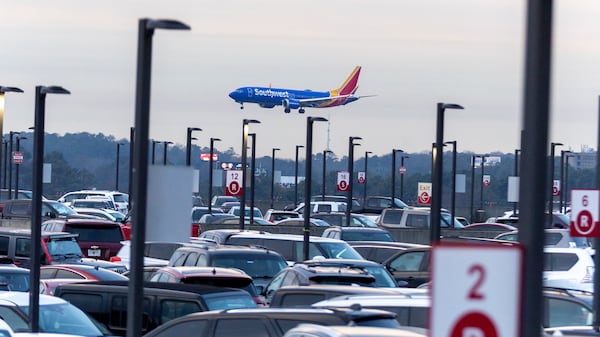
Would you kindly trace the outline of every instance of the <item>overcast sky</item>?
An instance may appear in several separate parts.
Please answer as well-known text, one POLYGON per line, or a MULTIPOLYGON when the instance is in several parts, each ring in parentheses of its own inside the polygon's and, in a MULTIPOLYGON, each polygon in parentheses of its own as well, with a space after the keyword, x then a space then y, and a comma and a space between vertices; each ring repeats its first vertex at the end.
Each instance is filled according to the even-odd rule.
MULTIPOLYGON (((185 144, 186 127, 201 127, 196 145, 208 146, 210 136, 224 140, 216 145, 219 150, 233 149, 240 154, 243 118, 259 119, 262 123, 249 128, 257 134, 257 156, 270 155, 273 147, 282 148, 277 156, 294 158, 295 146, 306 143, 306 116, 323 116, 331 122, 314 124, 314 153, 329 147, 340 157, 347 155, 349 135, 363 137, 354 157, 361 158, 367 150, 376 155, 388 155, 394 147, 409 152, 429 151, 435 138, 436 102, 463 104, 465 110, 447 110, 445 121, 445 139, 458 141, 458 150, 485 153, 499 151, 512 153, 519 145, 523 97, 526 0, 384 0, 380 1, 336 0, 321 1, 241 0, 208 1, 194 0, 87 0, 31 0, 3 2, 0 45, 0 85, 21 87, 26 94, 7 94, 3 132, 24 130, 33 125, 35 85, 61 85, 72 92, 71 96, 49 95, 46 101, 46 132, 59 134, 80 132, 101 133, 127 139, 134 115, 138 20, 143 17, 177 19, 191 26, 191 31, 156 31, 154 36, 150 138, 185 144), (377 95, 341 107, 307 110, 307 114, 284 114, 282 108, 264 109, 248 103, 243 110, 226 95, 235 88, 250 85, 325 91, 338 87, 356 65, 362 66, 358 95, 377 95)), ((551 140, 579 152, 584 145, 596 148, 600 86, 600 3, 592 0, 555 0, 552 77, 551 140)))

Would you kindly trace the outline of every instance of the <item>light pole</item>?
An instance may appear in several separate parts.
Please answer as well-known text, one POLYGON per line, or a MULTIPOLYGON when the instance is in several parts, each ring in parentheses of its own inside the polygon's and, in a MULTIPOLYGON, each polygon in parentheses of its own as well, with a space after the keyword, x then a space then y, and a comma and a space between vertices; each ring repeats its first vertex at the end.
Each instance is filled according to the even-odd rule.
POLYGON ((2 180, 2 188, 6 189, 7 187, 7 168, 9 161, 8 144, 8 140, 5 140, 3 136, 2 140, 3 150, 3 156, 4 154, 2 169, 3 169, 2 180))
POLYGON ((254 218, 253 214, 254 214, 255 190, 255 174, 256 142, 256 133, 251 133, 248 135, 252 138, 251 155, 251 166, 250 173, 251 171, 250 178, 251 182, 250 195, 250 219, 249 224, 252 225, 254 224, 254 218))
POLYGON ((362 140, 362 137, 357 137, 349 136, 349 147, 348 168, 349 176, 347 196, 346 209, 346 226, 349 227, 350 225, 350 219, 352 200, 353 193, 353 189, 354 173, 353 175, 354 167, 354 146, 359 145, 353 142, 356 140, 362 140))
MULTIPOLYGON (((15 181, 15 186, 14 199, 18 199, 19 181, 19 171, 20 163, 14 163, 16 164, 15 181)), ((16 152, 20 152, 20 141, 26 139, 27 139, 27 137, 23 137, 17 136, 16 143, 16 152)))
POLYGON ((280 148, 273 148, 272 151, 272 156, 271 175, 271 199, 270 208, 273 209, 274 207, 274 195, 275 175, 275 157, 276 151, 280 151, 280 148))
POLYGON ((562 143, 552 142, 550 147, 549 170, 550 168, 549 177, 549 185, 548 183, 549 188, 548 211, 548 226, 552 228, 553 220, 553 209, 554 195, 553 191, 554 183, 554 167, 555 147, 564 145, 562 143))
MULTIPOLYGON (((0 137, 3 137, 3 122, 4 118, 5 98, 5 93, 10 92, 23 93, 23 90, 17 87, 0 86, 0 137)), ((0 147, 0 158, 2 158, 2 147, 0 147)), ((5 170, 3 174, 4 176, 4 181, 6 181, 6 172, 5 170)), ((3 187, 6 188, 6 184, 4 184, 3 187)), ((3 150, 6 152, 6 149, 3 150)), ((5 164, 6 166, 6 161, 5 164)), ((10 199, 10 194, 9 197, 10 199)))
POLYGON ((474 203, 474 195, 475 175, 475 166, 476 158, 480 158, 483 156, 479 155, 473 155, 472 158, 471 182, 471 188, 470 209, 470 221, 471 223, 475 222, 474 203))
POLYGON ((115 191, 118 191, 119 189, 119 170, 120 152, 120 146, 124 145, 126 144, 121 143, 117 143, 116 145, 117 150, 116 151, 116 168, 115 187, 115 191))
MULTIPOLYGON (((44 134, 45 124, 45 99, 47 94, 70 94, 70 92, 62 87, 58 86, 36 86, 35 97, 35 114, 33 154, 32 191, 31 242, 41 242, 41 236, 43 181, 44 134)), ((30 281, 29 312, 30 324, 32 332, 39 332, 39 286, 41 259, 42 252, 40 244, 32 244, 31 251, 31 258, 30 281)))
POLYGON ((164 146, 163 149, 163 165, 167 166, 167 149, 169 144, 173 144, 173 142, 169 141, 164 141, 162 142, 164 146))
POLYGON ((433 159, 434 160, 432 186, 432 196, 430 232, 430 239, 431 243, 437 243, 440 238, 441 207, 442 193, 442 176, 443 164, 442 160, 443 144, 444 120, 444 113, 446 109, 463 109, 463 107, 457 104, 441 103, 437 103, 436 143, 436 150, 433 159))
POLYGON ((209 167, 208 200, 208 214, 212 214, 212 195, 213 175, 213 163, 214 143, 217 141, 221 141, 221 139, 219 138, 210 138, 210 152, 209 163, 209 167))
POLYGON ((484 175, 485 163, 485 159, 490 156, 484 155, 482 155, 481 158, 482 160, 481 165, 481 169, 480 194, 480 205, 479 209, 482 210, 483 210, 483 193, 485 185, 484 182, 484 175))
MULTIPOLYGON (((294 206, 295 208, 298 204, 298 174, 299 154, 299 149, 305 147, 302 145, 296 145, 295 160, 295 174, 294 195, 294 206)), ((305 204, 305 209, 308 209, 306 208, 310 206, 306 204, 305 204)))
POLYGON ((308 260, 309 258, 310 223, 311 208, 310 207, 311 187, 312 179, 312 143, 313 123, 316 121, 324 122, 329 120, 322 117, 307 117, 306 147, 305 162, 305 186, 304 205, 305 203, 303 218, 304 222, 303 241, 303 254, 304 260, 308 260))
MULTIPOLYGON (((521 150, 519 149, 515 149, 514 154, 515 158, 514 169, 514 176, 517 177, 519 176, 519 154, 521 150)), ((514 202, 513 205, 513 216, 517 216, 518 208, 518 202, 514 202)))
POLYGON ((9 134, 9 151, 8 156, 9 154, 8 167, 8 198, 12 200, 12 182, 13 160, 13 148, 14 136, 20 134, 20 132, 10 131, 9 134))
POLYGON ((446 145, 452 145, 452 184, 451 207, 451 224, 453 225, 455 217, 455 211, 456 189, 456 170, 457 148, 457 141, 448 141, 443 144, 446 145))
POLYGON ((327 150, 327 149, 323 151, 323 158, 322 177, 322 198, 323 202, 325 200, 326 188, 326 167, 327 153, 334 153, 330 150, 327 150))
POLYGON ((395 179, 396 181, 396 153, 399 152, 404 153, 404 151, 400 149, 393 149, 392 152, 392 173, 391 171, 392 177, 391 176, 392 180, 391 186, 392 184, 391 203, 391 207, 394 208, 396 207, 395 198, 396 184, 395 179))
POLYGON ((565 187, 564 185, 565 193, 565 200, 564 198, 565 204, 565 209, 569 205, 570 199, 569 201, 570 194, 568 193, 569 189, 569 169, 570 163, 569 165, 569 160, 573 155, 574 154, 570 153, 566 155, 565 162, 565 187))
POLYGON ((195 131, 202 131, 202 129, 201 128, 193 127, 188 127, 187 129, 186 142, 186 166, 190 166, 191 164, 191 152, 192 132, 195 131))
POLYGON ((128 299, 127 308, 129 313, 127 317, 127 337, 138 337, 142 331, 143 309, 143 271, 144 249, 146 234, 147 189, 148 173, 148 150, 149 134, 151 83, 152 38, 156 29, 189 30, 190 27, 178 21, 172 20, 159 20, 144 18, 138 21, 136 89, 134 127, 135 129, 134 152, 133 172, 132 195, 130 199, 133 203, 131 242, 130 279, 128 291, 128 299))
POLYGON ((573 153, 569 150, 561 150, 560 163, 560 180, 559 209, 561 213, 565 213, 564 202, 565 199, 564 196, 566 192, 565 188, 564 175, 565 158, 571 153, 573 153))
POLYGON ((400 175, 400 199, 404 201, 404 176, 406 172, 406 169, 404 165, 404 160, 409 158, 409 156, 403 155, 401 156, 400 175))
MULTIPOLYGON (((134 145, 135 131, 134 127, 130 127, 129 150, 129 166, 128 173, 129 171, 128 178, 128 197, 132 197, 133 179, 133 171, 132 169, 134 165, 134 145)), ((128 211, 132 210, 131 209, 132 203, 128 201, 128 211)))
POLYGON ((372 151, 365 151, 365 158, 364 171, 365 179, 364 177, 363 200, 363 204, 365 204, 366 200, 367 192, 367 188, 368 176, 367 172, 368 168, 368 155, 372 153, 372 151))
POLYGON ((239 224, 240 230, 244 230, 245 226, 245 206, 246 198, 247 164, 247 150, 248 132, 249 124, 259 124, 260 121, 252 119, 243 119, 242 151, 242 190, 240 202, 240 211, 239 224))

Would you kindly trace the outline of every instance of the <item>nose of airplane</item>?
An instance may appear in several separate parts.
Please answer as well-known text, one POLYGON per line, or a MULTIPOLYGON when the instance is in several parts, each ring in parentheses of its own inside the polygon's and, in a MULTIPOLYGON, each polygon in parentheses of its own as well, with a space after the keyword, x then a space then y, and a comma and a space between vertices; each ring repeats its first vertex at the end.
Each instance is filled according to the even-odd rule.
POLYGON ((229 93, 229 97, 235 100, 236 100, 236 99, 239 95, 239 90, 235 90, 229 93))

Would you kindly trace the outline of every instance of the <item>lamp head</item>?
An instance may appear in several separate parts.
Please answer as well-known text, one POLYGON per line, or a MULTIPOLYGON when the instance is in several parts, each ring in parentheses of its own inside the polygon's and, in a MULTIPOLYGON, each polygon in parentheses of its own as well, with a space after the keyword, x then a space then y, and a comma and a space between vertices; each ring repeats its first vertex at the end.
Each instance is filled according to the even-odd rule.
POLYGON ((190 26, 187 25, 181 22, 176 20, 162 19, 157 20, 153 19, 149 19, 146 24, 146 29, 154 30, 155 29, 181 30, 191 30, 190 26))
POLYGON ((0 86, 0 93, 13 92, 23 93, 24 91, 21 89, 17 87, 14 87, 0 86))
POLYGON ((40 91, 41 94, 70 94, 70 91, 67 90, 60 86, 41 86, 40 91))
POLYGON ((443 109, 464 109, 461 105, 449 103, 441 103, 442 110, 443 109))

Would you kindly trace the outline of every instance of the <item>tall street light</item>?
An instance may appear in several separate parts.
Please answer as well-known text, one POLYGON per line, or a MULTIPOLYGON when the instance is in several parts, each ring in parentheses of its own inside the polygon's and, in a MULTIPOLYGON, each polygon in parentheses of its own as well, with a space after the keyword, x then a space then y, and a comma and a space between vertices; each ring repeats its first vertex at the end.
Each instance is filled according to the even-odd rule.
POLYGON ((271 175, 271 197, 270 208, 273 209, 274 207, 274 195, 275 175, 275 157, 276 151, 280 151, 280 148, 273 148, 272 151, 272 156, 271 175))
POLYGON ((400 199, 403 200, 404 200, 404 176, 406 173, 406 169, 404 165, 404 161, 410 157, 406 155, 402 155, 401 157, 400 172, 400 199))
MULTIPOLYGON (((514 167, 514 176, 517 177, 519 176, 519 154, 521 150, 519 149, 515 149, 514 154, 515 158, 514 167)), ((514 202, 513 205, 513 216, 516 216, 518 211, 518 202, 514 202)))
POLYGON ((2 169, 3 170, 2 177, 2 188, 6 189, 7 187, 7 168, 9 161, 8 144, 8 140, 4 139, 4 136, 2 139, 3 151, 3 153, 4 157, 2 161, 3 162, 2 169))
POLYGON ((431 243, 439 242, 441 230, 440 228, 441 222, 442 181, 443 160, 442 162, 444 123, 444 113, 446 109, 463 109, 461 105, 446 103, 437 103, 436 145, 436 150, 433 159, 434 160, 432 186, 432 201, 431 208, 430 239, 431 243))
POLYGON ((20 134, 20 132, 10 131, 9 134, 9 151, 8 156, 9 154, 8 167, 8 195, 9 199, 11 199, 12 193, 12 185, 13 157, 13 150, 14 136, 20 134))
POLYGON ((349 136, 349 147, 348 168, 349 176, 347 196, 346 209, 346 226, 349 227, 350 225, 350 218, 352 202, 353 193, 354 169, 354 146, 359 145, 353 142, 356 140, 362 140, 362 137, 357 137, 349 136))
POLYGON ((148 151, 150 114, 152 38, 156 29, 187 30, 191 28, 183 23, 173 20, 159 20, 144 18, 139 20, 138 25, 137 64, 134 126, 135 130, 134 150, 133 181, 132 195, 133 207, 131 242, 130 278, 128 296, 127 337, 136 337, 141 335, 143 315, 143 270, 144 249, 146 234, 147 189, 148 173, 148 151))
POLYGON ((555 147, 564 145, 562 143, 552 142, 550 147, 549 170, 550 168, 549 175, 549 182, 548 184, 549 188, 548 211, 548 226, 552 227, 553 221, 553 211, 554 195, 553 191, 554 183, 554 168, 555 164, 554 160, 555 154, 555 147))
POLYGON ((305 162, 305 181, 304 208, 303 221, 304 219, 303 244, 303 254, 304 260, 309 260, 310 222, 311 209, 310 206, 312 176, 312 145, 313 123, 316 122, 324 122, 329 121, 322 117, 307 117, 306 147, 305 162))
POLYGON ((212 195, 213 175, 213 159, 214 147, 214 143, 222 140, 219 138, 210 138, 210 146, 209 167, 208 200, 208 214, 212 214, 212 195))
POLYGON ((484 185, 485 167, 485 162, 487 157, 490 157, 486 155, 482 155, 481 158, 482 159, 481 166, 481 172, 480 191, 480 205, 479 209, 481 210, 485 209, 483 207, 483 198, 485 183, 484 185))
POLYGON ((564 196, 566 192, 565 187, 564 177, 565 159, 568 155, 572 153, 570 150, 561 150, 560 163, 560 178, 559 211, 562 213, 566 212, 565 211, 564 204, 564 200, 565 200, 564 196))
MULTIPOLYGON (((5 100, 5 93, 10 92, 23 93, 23 90, 17 87, 1 86, 0 87, 0 137, 4 136, 3 135, 3 122, 4 118, 5 100)), ((2 158, 2 147, 0 147, 0 158, 2 158)), ((4 181, 6 181, 6 177, 4 176, 4 181)), ((6 174, 6 171, 4 171, 4 175, 6 174)), ((4 185, 4 189, 6 187, 5 183, 4 185)), ((5 164, 6 166, 6 161, 5 164)))
MULTIPOLYGON (((15 162, 16 167, 15 178, 15 186, 14 199, 18 199, 19 181, 19 170, 21 163, 17 162, 16 164, 15 162)), ((19 136, 16 139, 16 152, 20 152, 20 141, 23 140, 27 139, 27 137, 23 137, 19 136)))
POLYGON ((456 170, 457 148, 457 141, 448 141, 443 144, 446 145, 452 145, 452 183, 451 206, 451 221, 452 225, 454 223, 455 215, 455 211, 456 189, 456 170))
POLYGON ((325 200, 326 188, 326 169, 327 153, 334 153, 330 150, 327 150, 327 149, 323 151, 323 158, 322 177, 322 198, 323 202, 325 200))
POLYGON ((565 162, 565 187, 564 185, 565 193, 565 200, 564 198, 565 206, 565 210, 570 201, 569 199, 570 197, 570 193, 568 193, 569 189, 569 165, 570 167, 569 160, 572 156, 573 158, 573 153, 569 153, 566 155, 565 162))
POLYGON ((474 203, 474 195, 475 175, 475 167, 476 159, 483 157, 480 155, 474 155, 472 156, 471 179, 471 188, 470 209, 470 222, 475 222, 474 203))
POLYGON ((404 153, 404 151, 400 149, 393 149, 392 152, 392 173, 391 171, 392 177, 392 184, 391 182, 392 187, 391 200, 391 207, 395 209, 396 203, 395 204, 396 178, 396 154, 397 152, 404 153))
POLYGON ((251 182, 250 195, 250 218, 249 224, 252 225, 254 224, 254 218, 255 192, 255 173, 256 167, 255 168, 256 157, 256 133, 251 133, 248 135, 252 138, 251 155, 251 166, 250 173, 251 171, 250 178, 251 182))
POLYGON ((249 124, 259 124, 260 121, 252 119, 243 119, 242 151, 242 190, 240 202, 240 209, 239 226, 240 230, 244 230, 245 226, 245 208, 246 198, 247 166, 247 150, 248 134, 249 124))
POLYGON ((120 152, 120 146, 124 145, 126 144, 121 143, 117 143, 116 146, 116 166, 115 185, 115 191, 118 191, 119 189, 119 172, 120 152))
POLYGON ((156 144, 162 143, 160 142, 162 141, 158 141, 152 140, 152 146, 151 163, 154 164, 155 164, 155 154, 156 144))
POLYGON ((201 128, 193 127, 188 127, 187 129, 186 142, 186 166, 190 166, 191 164, 191 154, 192 132, 195 131, 202 131, 202 129, 201 128))
MULTIPOLYGON (((41 242, 42 203, 43 187, 43 168, 44 146, 45 118, 45 99, 47 94, 70 94, 70 92, 62 87, 58 86, 36 86, 35 97, 35 114, 33 154, 32 187, 32 205, 31 228, 31 241, 36 243, 41 242)), ((42 252, 40 244, 33 244, 31 250, 30 288, 29 305, 29 310, 30 324, 32 332, 39 332, 39 286, 41 259, 42 252)))
POLYGON ((367 175, 368 165, 368 155, 372 153, 372 151, 365 151, 365 156, 364 171, 365 179, 364 177, 363 200, 363 205, 366 201, 367 191, 368 173, 367 175))
MULTIPOLYGON (((134 127, 130 127, 129 149, 129 166, 128 173, 129 171, 128 184, 128 196, 130 197, 132 196, 133 178, 133 171, 132 169, 134 165, 134 145, 135 131, 134 127)), ((131 210, 131 206, 132 204, 130 201, 128 204, 128 210, 131 210)))
MULTIPOLYGON (((295 208, 298 204, 298 174, 299 154, 299 149, 305 147, 302 145, 296 145, 295 149, 295 174, 294 195, 294 206, 295 208)), ((306 203, 304 208, 308 207, 306 203)))
POLYGON ((173 142, 169 141, 164 141, 162 142, 164 146, 163 149, 163 165, 167 166, 167 149, 169 144, 173 144, 173 142))

